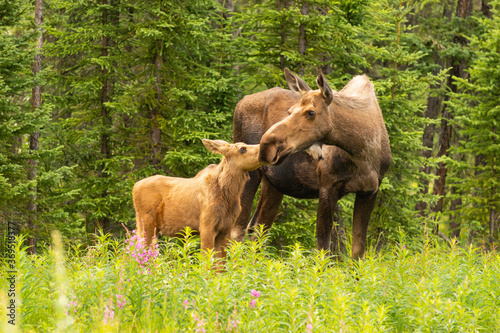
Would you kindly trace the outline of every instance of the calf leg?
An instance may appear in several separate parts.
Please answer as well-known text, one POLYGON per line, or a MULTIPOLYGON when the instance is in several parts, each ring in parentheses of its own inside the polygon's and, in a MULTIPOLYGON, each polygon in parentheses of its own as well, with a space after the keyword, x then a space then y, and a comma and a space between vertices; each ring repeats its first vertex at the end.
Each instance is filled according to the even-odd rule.
POLYGON ((229 241, 230 234, 231 234, 229 230, 225 230, 218 233, 215 238, 214 248, 216 252, 215 253, 215 258, 218 259, 215 264, 213 268, 214 269, 219 272, 221 272, 225 270, 225 266, 226 260, 225 262, 226 254, 226 248, 229 241))
POLYGON ((257 225, 264 225, 265 229, 269 229, 272 225, 279 211, 281 204, 284 195, 280 192, 273 186, 269 182, 266 177, 262 177, 260 194, 256 210, 248 227, 248 231, 250 234, 257 225))
POLYGON ((136 221, 136 234, 139 238, 143 238, 145 242, 146 246, 150 246, 154 237, 155 237, 158 232, 154 226, 154 221, 153 217, 149 214, 138 214, 136 221))
POLYGON ((219 232, 215 238, 215 242, 214 247, 217 252, 215 253, 216 258, 220 258, 222 259, 226 257, 226 248, 229 241, 230 232, 226 231, 222 231, 224 232, 219 232))
POLYGON ((205 251, 209 249, 214 249, 216 234, 217 233, 213 230, 200 230, 201 250, 205 251))
POLYGON ((366 248, 366 238, 369 221, 370 217, 375 205, 377 194, 379 192, 374 192, 374 193, 367 195, 356 194, 353 216, 353 223, 352 230, 353 234, 352 249, 352 259, 363 259, 366 248))
POLYGON ((247 227, 248 226, 252 210, 253 201, 262 177, 262 172, 258 169, 249 173, 250 177, 249 181, 245 185, 244 189, 241 196, 241 211, 235 223, 230 235, 231 239, 236 240, 241 242, 245 240, 244 239, 247 227))

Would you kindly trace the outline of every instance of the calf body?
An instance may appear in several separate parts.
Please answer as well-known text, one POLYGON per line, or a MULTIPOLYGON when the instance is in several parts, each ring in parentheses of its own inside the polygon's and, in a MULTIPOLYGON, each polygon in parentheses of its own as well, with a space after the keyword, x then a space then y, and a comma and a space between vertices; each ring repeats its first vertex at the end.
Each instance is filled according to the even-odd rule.
POLYGON ((157 175, 149 177, 137 182, 133 188, 133 200, 136 213, 136 226, 138 234, 145 239, 146 244, 150 244, 154 236, 160 232, 165 235, 171 237, 177 235, 186 227, 199 231, 202 249, 208 249, 215 248, 218 257, 225 257, 224 247, 231 235, 233 225, 241 210, 240 198, 244 185, 249 178, 248 171, 258 168, 262 164, 258 161, 259 145, 231 144, 221 140, 212 141, 203 139, 203 143, 210 151, 224 155, 219 165, 213 164, 200 171, 194 178, 179 178, 157 175))

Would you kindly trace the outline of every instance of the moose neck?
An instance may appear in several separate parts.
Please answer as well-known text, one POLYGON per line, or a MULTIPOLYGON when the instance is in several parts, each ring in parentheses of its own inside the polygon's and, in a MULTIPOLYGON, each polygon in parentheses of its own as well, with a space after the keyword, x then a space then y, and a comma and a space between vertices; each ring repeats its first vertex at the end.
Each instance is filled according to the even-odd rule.
POLYGON ((341 91, 333 93, 332 101, 329 106, 329 131, 322 141, 327 144, 335 145, 341 148, 351 155, 354 159, 361 158, 370 158, 367 154, 371 155, 376 151, 382 149, 382 138, 387 135, 382 115, 376 97, 374 88, 367 76, 363 75, 354 77, 341 91))
POLYGON ((234 198, 239 198, 245 184, 249 177, 248 172, 242 170, 233 165, 230 160, 225 157, 223 157, 221 161, 217 167, 218 169, 217 177, 218 183, 221 188, 223 195, 229 199, 234 198))
POLYGON ((373 149, 380 149, 380 137, 381 133, 378 118, 362 109, 349 109, 337 106, 333 102, 330 106, 331 113, 330 126, 330 130, 322 141, 326 144, 338 146, 347 152, 353 159, 361 158, 365 158, 365 155, 371 153, 373 149))

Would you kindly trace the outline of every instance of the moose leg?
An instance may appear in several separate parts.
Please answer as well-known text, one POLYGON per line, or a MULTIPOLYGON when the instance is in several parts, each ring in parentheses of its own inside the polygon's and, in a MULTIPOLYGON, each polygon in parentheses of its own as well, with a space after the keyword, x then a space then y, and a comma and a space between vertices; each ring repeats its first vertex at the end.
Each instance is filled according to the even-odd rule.
POLYGON ((241 211, 237 219, 234 224, 233 230, 231 232, 231 239, 236 240, 242 242, 244 239, 247 227, 248 226, 252 210, 253 201, 258 188, 261 181, 262 176, 262 172, 258 169, 249 173, 250 178, 245 185, 241 197, 241 211))
POLYGON ((352 230, 353 234, 352 247, 352 259, 363 259, 366 248, 366 239, 368 226, 370 217, 375 205, 377 194, 379 192, 374 192, 368 195, 356 194, 353 216, 353 221, 352 230))
POLYGON ((329 251, 330 250, 330 246, 334 212, 336 210, 338 199, 338 194, 337 186, 333 186, 331 187, 324 187, 320 188, 316 227, 317 249, 329 251))
POLYGON ((345 245, 345 230, 342 219, 340 215, 338 204, 337 205, 334 214, 334 219, 335 224, 332 229, 331 241, 331 245, 330 252, 336 254, 345 254, 347 253, 345 245))
POLYGON ((279 211, 281 204, 284 195, 280 192, 273 186, 269 182, 266 177, 262 177, 260 194, 256 210, 248 227, 248 232, 250 233, 254 230, 257 225, 264 225, 265 229, 269 229, 272 225, 279 211))

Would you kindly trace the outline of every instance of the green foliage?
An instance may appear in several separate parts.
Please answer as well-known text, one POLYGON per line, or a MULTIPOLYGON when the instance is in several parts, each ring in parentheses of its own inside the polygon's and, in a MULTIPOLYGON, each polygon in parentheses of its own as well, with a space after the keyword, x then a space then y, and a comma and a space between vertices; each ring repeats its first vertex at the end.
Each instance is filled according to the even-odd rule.
MULTIPOLYGON (((27 256, 20 240, 16 245, 17 295, 16 325, 24 331, 49 332, 57 330, 77 332, 188 331, 250 332, 306 331, 307 325, 312 325, 312 331, 374 332, 391 331, 494 331, 498 328, 500 299, 499 273, 500 257, 496 252, 483 253, 474 248, 441 247, 424 240, 421 251, 411 251, 406 247, 404 234, 400 236, 399 243, 378 254, 371 247, 363 261, 334 262, 322 252, 309 252, 297 244, 278 256, 268 253, 264 238, 253 242, 231 244, 223 273, 213 270, 215 263, 213 253, 201 254, 196 248, 196 244, 188 232, 181 243, 162 243, 160 256, 154 260, 150 273, 142 273, 138 263, 129 256, 124 245, 103 234, 96 238, 95 244, 88 248, 62 246, 56 233, 53 245, 38 256, 27 256)), ((5 316, 7 280, 2 272, 0 285, 2 304, 0 315, 5 316)))
MULTIPOLYGON (((495 213, 500 210, 499 174, 500 142, 500 136, 498 129, 500 122, 500 98, 498 94, 500 87, 500 70, 498 66, 500 59, 500 20, 496 15, 493 20, 484 19, 480 21, 485 33, 472 38, 471 43, 476 56, 469 70, 469 79, 454 78, 459 88, 459 93, 453 94, 450 104, 453 109, 456 123, 459 131, 460 144, 455 147, 452 152, 466 156, 462 161, 454 161, 454 174, 453 185, 456 189, 455 196, 459 196, 462 200, 462 206, 457 213, 468 225, 471 232, 498 237, 498 230, 494 230, 492 235, 489 229, 491 223, 495 223, 495 213)), ((498 10, 499 3, 495 2, 498 10)))
POLYGON ((24 0, 14 3, 5 1, 1 7, 6 13, 0 21, 0 143, 0 208, 3 210, 13 206, 21 198, 28 195, 29 191, 26 181, 26 174, 24 168, 27 150, 22 144, 22 137, 34 130, 36 120, 29 114, 31 104, 23 97, 30 92, 32 81, 30 69, 34 53, 30 46, 30 40, 34 35, 26 16, 22 14, 22 8, 28 5, 24 0))
MULTIPOLYGON (((17 1, 15 2, 2 2, 0 9, 5 12, 0 21, 0 215, 3 221, 7 221, 9 214, 15 213, 16 219, 25 220, 28 213, 28 203, 32 202, 34 188, 37 188, 38 206, 36 218, 40 228, 37 232, 41 237, 48 236, 47 229, 57 221, 64 221, 67 217, 62 208, 63 203, 72 197, 73 191, 59 191, 58 187, 61 182, 70 181, 71 169, 63 165, 47 167, 41 160, 61 159, 60 149, 41 149, 35 152, 29 151, 29 135, 36 131, 41 131, 42 137, 49 133, 45 130, 50 126, 50 114, 55 106, 47 102, 37 109, 33 108, 31 102, 31 90, 35 84, 44 85, 48 73, 43 69, 35 78, 32 72, 35 50, 35 42, 38 35, 30 13, 33 9, 32 3, 27 1, 17 1), (38 159, 37 178, 28 182, 29 160, 38 159)), ((4 230, 5 225, 1 223, 0 230, 4 230)))
MULTIPOLYGON (((50 20, 47 29, 51 41, 45 46, 52 67, 49 98, 56 106, 51 130, 56 134, 44 142, 51 147, 60 147, 65 157, 64 164, 71 167, 75 181, 67 184, 66 191, 78 189, 65 211, 79 215, 75 222, 81 226, 76 229, 90 231, 101 221, 110 220, 107 230, 121 228, 119 224, 133 221, 133 209, 131 201, 131 187, 136 180, 159 172, 179 176, 192 176, 206 165, 209 154, 201 144, 201 138, 230 138, 231 115, 237 97, 235 79, 231 67, 222 61, 225 43, 229 36, 227 32, 212 28, 212 24, 223 25, 217 12, 218 4, 211 1, 200 1, 182 5, 174 1, 121 2, 116 6, 98 5, 59 1, 49 6, 50 20), (153 147, 151 133, 155 128, 161 132, 156 152, 153 147), (101 47, 106 36, 107 48, 101 47)), ((74 224, 67 228, 62 228, 65 234, 74 230, 74 224)))
POLYGON ((278 250, 282 250, 287 247, 299 244, 307 249, 312 249, 316 247, 315 229, 316 223, 317 200, 302 200, 289 197, 285 197, 283 201, 280 213, 277 217, 273 226, 269 231, 270 245, 278 250))
MULTIPOLYGON (((286 67, 296 72, 304 71, 306 81, 314 78, 319 67, 324 66, 329 67, 328 71, 334 71, 334 79, 345 77, 346 72, 358 72, 360 67, 367 66, 366 60, 362 57, 363 44, 358 37, 361 29, 348 23, 346 19, 346 14, 340 8, 338 2, 324 1, 296 1, 284 2, 264 1, 248 6, 239 13, 235 13, 235 21, 234 25, 239 27, 240 38, 236 39, 235 43, 239 51, 240 74, 246 74, 245 85, 253 89, 270 88, 284 84, 282 68, 286 67), (297 47, 299 38, 299 25, 304 26, 307 38, 307 46, 304 54, 300 54, 297 47), (301 15, 301 9, 304 3, 309 5, 309 11, 307 15, 301 15)), ((361 15, 365 7, 359 6, 357 15, 361 15)), ((254 91, 245 88, 246 93, 254 91)))
MULTIPOLYGON (((188 178, 220 158, 209 153, 200 142, 202 138, 231 140, 234 105, 245 95, 276 86, 284 86, 283 67, 299 72, 312 88, 318 67, 322 69, 335 89, 341 89, 353 75, 366 73, 374 83, 389 134, 394 162, 380 188, 379 200, 372 216, 369 239, 384 244, 394 242, 401 227, 407 233, 412 247, 417 247, 422 230, 431 219, 443 224, 450 216, 458 216, 480 234, 498 223, 498 137, 497 122, 498 2, 493 0, 492 20, 475 11, 465 19, 456 16, 457 1, 350 0, 346 1, 254 1, 236 2, 234 12, 214 0, 179 1, 163 0, 84 2, 63 0, 45 1, 44 20, 43 70, 34 80, 31 70, 38 34, 33 21, 33 1, 0 1, 0 213, 8 211, 25 212, 36 192, 38 238, 48 240, 51 229, 57 228, 72 242, 92 241, 85 235, 99 227, 120 234, 122 224, 134 224, 131 189, 135 181, 157 173, 188 178), (423 191, 434 177, 420 171, 423 165, 435 166, 439 162, 433 157, 423 160, 421 137, 425 124, 440 122, 422 117, 430 96, 445 100, 454 113, 459 139, 451 152, 439 161, 446 161, 452 188, 447 188, 444 210, 436 216, 418 216, 414 206, 421 201, 430 206, 439 198, 423 191), (464 67, 472 60, 469 78, 456 79, 457 85, 450 89, 450 68, 460 62, 464 67), (35 82, 43 86, 43 105, 35 111, 30 104, 31 90, 35 82), (29 134, 40 130, 40 150, 32 155, 29 151, 29 134), (32 158, 38 162, 37 178, 28 182, 29 162, 32 158), (463 200, 459 212, 450 212, 448 202, 459 197, 463 200), (298 50, 303 41, 306 49, 298 50)), ((307 248, 314 247, 315 202, 286 199, 284 209, 271 233, 272 243, 283 248, 298 242, 307 248)), ((348 196, 339 203, 347 229, 352 215, 353 196, 348 196)))
POLYGON ((375 64, 383 63, 387 66, 373 68, 379 77, 374 84, 389 135, 393 161, 386 177, 380 187, 379 199, 372 219, 373 233, 371 238, 376 239, 383 235, 383 239, 388 238, 394 240, 401 226, 409 236, 421 235, 424 222, 416 217, 415 205, 421 201, 430 200, 419 195, 421 174, 418 170, 423 161, 420 155, 422 148, 421 136, 425 120, 421 116, 426 104, 426 100, 430 86, 443 78, 443 74, 437 76, 420 70, 419 65, 427 50, 419 49, 422 42, 416 34, 412 33, 413 28, 407 24, 407 17, 412 7, 397 1, 382 1, 373 3, 370 8, 372 26, 378 27, 370 30, 377 32, 370 37, 369 53, 375 64))

